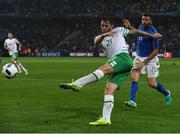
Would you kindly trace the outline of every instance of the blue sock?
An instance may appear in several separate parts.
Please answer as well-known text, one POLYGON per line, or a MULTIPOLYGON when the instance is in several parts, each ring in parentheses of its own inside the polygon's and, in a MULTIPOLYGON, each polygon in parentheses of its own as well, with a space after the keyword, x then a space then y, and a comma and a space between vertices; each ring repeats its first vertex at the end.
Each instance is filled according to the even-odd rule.
POLYGON ((138 90, 138 82, 134 81, 132 81, 131 88, 130 99, 134 101, 135 103, 136 97, 136 93, 138 90))
POLYGON ((156 88, 158 91, 166 96, 170 93, 167 91, 168 90, 164 88, 163 85, 162 85, 159 83, 158 83, 156 88))

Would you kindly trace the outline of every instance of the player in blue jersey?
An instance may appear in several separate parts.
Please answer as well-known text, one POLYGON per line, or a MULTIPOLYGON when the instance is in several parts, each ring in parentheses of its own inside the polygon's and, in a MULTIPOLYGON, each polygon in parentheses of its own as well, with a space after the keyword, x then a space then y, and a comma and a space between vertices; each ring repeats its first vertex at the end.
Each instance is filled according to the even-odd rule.
MULTIPOLYGON (((130 96, 130 100, 126 101, 125 104, 125 105, 129 107, 135 108, 137 107, 136 100, 136 94, 138 90, 138 82, 142 74, 147 74, 148 79, 148 85, 153 88, 155 89, 165 96, 166 104, 167 106, 171 105, 172 101, 171 95, 170 91, 166 89, 163 85, 158 82, 157 82, 156 78, 158 77, 159 73, 159 60, 157 56, 159 48, 159 39, 154 39, 152 38, 139 35, 137 36, 136 45, 136 49, 137 55, 133 62, 132 75, 131 91, 130 96)), ((152 24, 152 17, 149 15, 143 15, 142 18, 142 24, 138 26, 140 27, 138 29, 145 32, 152 34, 158 33, 156 29, 152 24)), ((135 28, 131 26, 128 20, 124 20, 124 24, 131 29, 133 29, 135 28)))

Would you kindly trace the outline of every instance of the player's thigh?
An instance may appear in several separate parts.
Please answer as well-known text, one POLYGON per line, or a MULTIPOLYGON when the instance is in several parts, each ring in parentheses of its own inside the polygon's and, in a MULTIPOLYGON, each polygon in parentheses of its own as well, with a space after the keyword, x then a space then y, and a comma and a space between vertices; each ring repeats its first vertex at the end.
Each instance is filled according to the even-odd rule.
POLYGON ((141 60, 139 60, 136 58, 134 58, 133 61, 133 66, 131 70, 132 73, 134 71, 132 70, 137 70, 138 69, 138 65, 140 61, 141 60))
POLYGON ((109 59, 107 63, 112 67, 115 73, 123 73, 129 71, 129 73, 131 69, 133 64, 132 61, 132 59, 129 54, 125 53, 121 53, 121 54, 115 56, 109 59))
POLYGON ((133 81, 138 81, 142 74, 143 75, 147 73, 147 66, 146 65, 140 70, 139 71, 138 65, 140 61, 139 59, 135 58, 134 58, 133 62, 133 66, 131 70, 131 77, 133 81))
POLYGON ((152 62, 154 63, 149 63, 147 66, 147 74, 148 78, 157 78, 159 75, 159 66, 155 63, 157 62, 152 62))
POLYGON ((107 83, 113 83, 117 85, 119 87, 122 83, 124 81, 129 77, 130 72, 128 71, 129 72, 119 73, 110 74, 108 77, 107 83))
POLYGON ((114 83, 110 82, 109 81, 106 85, 106 87, 104 93, 106 95, 114 95, 115 90, 118 88, 118 85, 114 83))
POLYGON ((18 54, 19 53, 14 53, 11 55, 11 59, 12 61, 17 60, 18 54))
POLYGON ((105 64, 100 67, 98 69, 104 72, 104 74, 110 74, 114 72, 113 68, 108 64, 105 64))
MULTIPOLYGON (((142 59, 140 60, 136 58, 134 58, 133 62, 133 66, 131 70, 132 73, 134 69, 135 70, 139 69, 138 64, 139 66, 139 62, 144 61, 142 59)), ((147 68, 146 64, 140 71, 141 74, 146 74, 147 68)))

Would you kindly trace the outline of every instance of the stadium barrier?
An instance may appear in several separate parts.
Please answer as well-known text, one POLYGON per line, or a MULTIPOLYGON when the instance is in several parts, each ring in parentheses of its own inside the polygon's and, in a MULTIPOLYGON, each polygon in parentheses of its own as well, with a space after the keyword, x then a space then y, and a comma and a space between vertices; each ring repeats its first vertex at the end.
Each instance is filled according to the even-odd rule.
POLYGON ((50 53, 46 52, 41 53, 41 56, 44 57, 61 57, 61 53, 59 52, 48 52, 50 53))
POLYGON ((69 56, 94 56, 94 53, 70 53, 69 56))

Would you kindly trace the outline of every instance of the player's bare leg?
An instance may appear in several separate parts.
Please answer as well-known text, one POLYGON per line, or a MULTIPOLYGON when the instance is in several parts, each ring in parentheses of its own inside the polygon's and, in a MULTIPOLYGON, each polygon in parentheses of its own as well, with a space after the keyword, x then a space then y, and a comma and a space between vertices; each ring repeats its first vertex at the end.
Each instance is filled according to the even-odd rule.
POLYGON ((16 60, 20 68, 24 71, 25 75, 28 75, 28 72, 26 68, 17 60, 16 60))
POLYGON ((115 90, 119 87, 116 84, 112 83, 107 83, 104 94, 104 103, 102 113, 102 118, 99 119, 93 122, 90 122, 89 125, 97 126, 100 125, 111 125, 111 113, 114 106, 114 94, 115 90))
POLYGON ((21 75, 22 71, 18 63, 14 57, 12 57, 11 60, 12 63, 15 64, 16 67, 18 71, 18 73, 20 73, 21 75))
POLYGON ((155 89, 165 96, 166 104, 167 106, 171 105, 172 101, 171 92, 164 87, 163 85, 156 81, 156 77, 150 77, 152 78, 148 78, 148 85, 153 88, 155 89))
POLYGON ((109 64, 104 64, 104 65, 100 67, 95 71, 91 73, 90 74, 80 78, 80 79, 77 80, 71 83, 63 83, 59 84, 60 87, 66 89, 71 89, 75 91, 79 91, 80 88, 88 84, 96 81, 104 77, 104 75, 109 74, 114 72, 112 68, 109 64))

